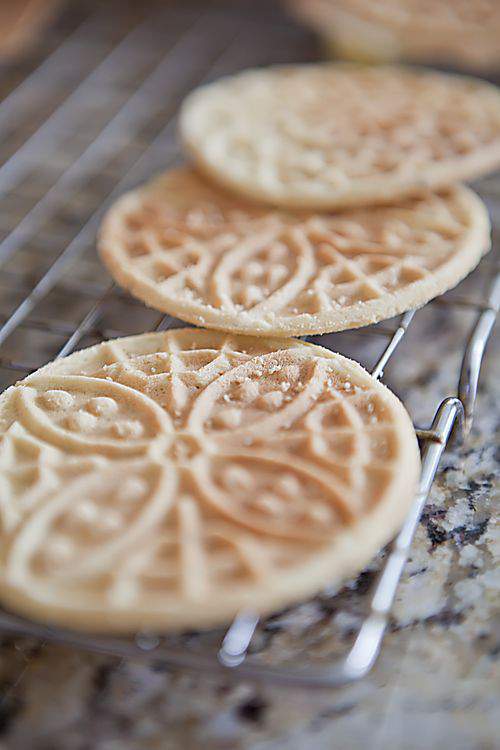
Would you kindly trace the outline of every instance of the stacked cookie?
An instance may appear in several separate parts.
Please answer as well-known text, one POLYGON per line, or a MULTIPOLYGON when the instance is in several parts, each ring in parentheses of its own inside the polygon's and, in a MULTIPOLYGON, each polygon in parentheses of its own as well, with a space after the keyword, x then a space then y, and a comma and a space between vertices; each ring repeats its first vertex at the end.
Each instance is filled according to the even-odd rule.
POLYGON ((152 183, 123 197, 110 212, 101 231, 101 256, 117 280, 150 305, 195 324, 250 334, 301 335, 324 333, 373 323, 420 305, 457 284, 475 265, 489 246, 489 224, 486 211, 478 197, 455 181, 477 176, 500 164, 500 94, 495 87, 476 80, 388 67, 371 68, 332 64, 275 68, 246 72, 199 89, 186 100, 180 118, 181 137, 198 171, 187 168, 169 172, 152 183))
POLYGON ((298 600, 360 569, 398 529, 412 501, 419 473, 419 453, 411 421, 397 398, 355 363, 325 349, 286 337, 335 331, 373 323, 419 305, 459 282, 489 248, 489 218, 478 196, 454 181, 478 175, 500 162, 500 95, 486 83, 400 69, 319 65, 251 71, 197 90, 189 97, 181 112, 181 135, 195 166, 172 170, 120 199, 107 215, 100 234, 101 256, 117 280, 149 305, 207 329, 187 328, 106 342, 50 364, 9 389, 0 399, 1 528, 0 597, 9 607, 41 619, 78 628, 129 633, 142 629, 164 631, 224 624, 245 607, 264 614, 298 600))

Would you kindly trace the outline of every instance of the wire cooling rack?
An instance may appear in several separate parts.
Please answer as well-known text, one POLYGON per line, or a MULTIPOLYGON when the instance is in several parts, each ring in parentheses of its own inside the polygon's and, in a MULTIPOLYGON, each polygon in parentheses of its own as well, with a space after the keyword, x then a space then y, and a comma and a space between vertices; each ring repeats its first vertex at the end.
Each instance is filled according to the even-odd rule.
MULTIPOLYGON (((174 118, 179 102, 197 84, 248 66, 315 59, 314 45, 309 35, 285 18, 277 5, 261 0, 216 2, 138 3, 111 0, 107 2, 70 2, 64 15, 23 63, 0 73, 0 387, 4 388, 51 359, 110 337, 173 327, 179 323, 144 307, 114 286, 95 255, 95 235, 101 216, 116 196, 177 159, 174 118)), ((347 653, 318 662, 307 658, 298 666, 264 663, 251 649, 257 633, 266 627, 253 612, 242 612, 225 632, 164 638, 141 633, 134 639, 95 638, 34 623, 0 611, 0 633, 33 637, 118 656, 151 658, 167 666, 312 687, 334 687, 358 680, 369 672, 379 653, 396 592, 410 546, 443 453, 453 433, 464 440, 472 422, 482 359, 500 302, 500 276, 494 274, 491 260, 485 260, 490 287, 480 300, 458 293, 433 302, 446 311, 445 326, 452 309, 467 308, 476 317, 470 333, 457 342, 462 360, 455 393, 434 405, 435 414, 429 429, 418 429, 423 461, 419 488, 409 515, 399 535, 387 553, 377 581, 369 590, 367 611, 347 653)), ((375 344, 377 353, 370 369, 380 379, 410 327, 415 328, 424 312, 408 312, 395 321, 348 333, 358 343, 346 353, 340 335, 322 337, 321 343, 360 359, 375 344)), ((500 184, 493 179, 481 187, 496 222, 500 208, 500 184)))

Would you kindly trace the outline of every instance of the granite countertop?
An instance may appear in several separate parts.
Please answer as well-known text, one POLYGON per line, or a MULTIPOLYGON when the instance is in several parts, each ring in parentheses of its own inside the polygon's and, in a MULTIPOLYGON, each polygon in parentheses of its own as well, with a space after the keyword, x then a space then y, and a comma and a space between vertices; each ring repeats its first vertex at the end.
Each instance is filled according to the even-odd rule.
MULTIPOLYGON (((483 369, 473 430, 464 449, 451 449, 444 457, 406 567, 381 655, 370 676, 358 685, 334 691, 316 691, 232 683, 226 678, 167 671, 162 665, 108 657, 19 638, 0 639, 0 750, 349 750, 427 750, 445 745, 456 750, 500 750, 498 727, 500 708, 498 657, 500 650, 498 619, 500 541, 498 463, 495 458, 500 411, 499 345, 492 339, 483 369)), ((455 394, 463 343, 476 315, 466 307, 432 304, 418 312, 393 361, 386 369, 385 382, 401 396, 417 425, 427 427, 441 398, 455 394)), ((336 654, 344 653, 366 610, 370 588, 383 555, 339 592, 326 592, 299 606, 268 619, 256 634, 251 646, 256 657, 268 662, 297 661, 306 649, 318 663, 329 663, 336 654)), ((316 58, 310 40, 300 28, 282 29, 282 19, 272 17, 267 39, 254 19, 243 42, 238 36, 238 65, 316 58)), ((346 333, 323 337, 321 342, 372 367, 384 343, 384 338, 346 333)), ((130 324, 143 331, 154 325, 155 315, 136 305, 133 315, 118 306, 114 319, 109 309, 99 324, 104 331, 130 324)), ((448 297, 471 295, 483 302, 482 284, 492 273, 484 261, 477 272, 448 297)), ((45 361, 55 355, 52 349, 40 347, 41 332, 29 332, 21 350, 38 351, 45 361)), ((78 267, 83 279, 97 280, 103 272, 96 259, 88 259, 78 267)), ((500 181, 492 179, 482 185, 495 211, 500 204, 500 181)), ((246 13, 265 12, 272 4, 251 0, 246 13)), ((64 308, 55 310, 68 322, 72 313, 66 295, 64 308)), ((24 260, 31 275, 41 254, 37 253, 24 260)), ((9 302, 9 287, 4 284, 0 306, 9 302)), ((20 338, 13 342, 8 354, 14 358, 20 338)), ((93 179, 89 188, 94 194, 98 186, 93 179)))
MULTIPOLYGON (((500 409, 500 384, 495 368, 495 345, 492 340, 483 370, 474 429, 465 449, 447 453, 423 517, 398 594, 392 623, 380 658, 370 677, 358 685, 337 691, 314 691, 230 683, 223 679, 166 671, 162 666, 105 657, 19 639, 4 639, 1 646, 0 750, 125 750, 140 749, 273 750, 388 748, 423 750, 445 743, 456 750, 493 750, 498 747, 499 679, 497 660, 500 646, 494 620, 499 588, 500 529, 493 510, 499 498, 494 436, 500 409)), ((387 382, 398 388, 413 416, 424 425, 429 410, 451 388, 459 358, 455 344, 471 324, 471 316, 431 306, 420 313, 396 361, 387 373, 387 382), (433 332, 433 345, 420 345, 433 332), (411 359, 410 350, 419 354, 411 359)), ((360 619, 378 561, 335 596, 324 595, 275 617, 257 634, 254 647, 265 658, 290 657, 305 640, 319 657, 342 651, 360 619)), ((334 337, 338 348, 349 351, 348 334, 334 337)), ((370 359, 369 346, 363 354, 370 359)))

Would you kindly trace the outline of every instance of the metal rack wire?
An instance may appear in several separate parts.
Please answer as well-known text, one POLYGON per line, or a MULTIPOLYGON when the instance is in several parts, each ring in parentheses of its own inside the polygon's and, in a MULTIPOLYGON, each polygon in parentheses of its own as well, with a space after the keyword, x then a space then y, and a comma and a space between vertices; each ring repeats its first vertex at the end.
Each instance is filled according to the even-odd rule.
MULTIPOLYGON (((52 33, 53 49, 41 51, 20 83, 8 90, 9 71, 4 71, 6 93, 0 105, 0 292, 0 384, 2 388, 55 357, 63 357, 80 347, 111 337, 147 330, 163 330, 177 324, 173 319, 148 310, 115 287, 98 263, 94 247, 96 228, 105 209, 116 196, 176 158, 174 118, 177 105, 190 88, 204 80, 251 65, 313 59, 315 50, 307 34, 286 20, 272 3, 260 2, 226 2, 208 8, 206 3, 193 1, 175 5, 121 3, 111 0, 101 3, 74 2, 52 33)), ((419 489, 407 520, 386 557, 382 571, 371 592, 370 608, 347 654, 323 667, 310 663, 303 668, 271 667, 247 656, 259 621, 253 612, 242 612, 220 638, 220 645, 202 649, 186 642, 143 634, 134 639, 97 638, 42 626, 1 611, 0 633, 34 637, 119 656, 152 658, 168 666, 311 687, 335 687, 357 680, 369 672, 380 650, 394 597, 423 508, 452 431, 463 439, 472 423, 483 353, 500 305, 500 275, 495 276, 484 303, 460 296, 435 301, 437 305, 470 308, 477 316, 463 350, 457 393, 440 402, 430 428, 417 430, 421 442, 423 463, 419 489)), ((418 313, 408 312, 394 325, 380 325, 351 334, 383 342, 371 373, 379 379, 418 313)))

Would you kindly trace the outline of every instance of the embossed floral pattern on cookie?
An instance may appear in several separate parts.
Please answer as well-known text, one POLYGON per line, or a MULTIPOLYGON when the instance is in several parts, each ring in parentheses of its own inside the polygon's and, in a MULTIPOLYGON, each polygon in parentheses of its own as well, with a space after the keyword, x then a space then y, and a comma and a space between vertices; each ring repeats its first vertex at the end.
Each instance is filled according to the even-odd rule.
POLYGON ((213 332, 185 329, 164 334, 151 334, 103 344, 51 364, 5 392, 0 400, 0 535, 2 540, 0 594, 5 604, 28 615, 76 627, 127 632, 142 628, 198 627, 225 622, 247 605, 265 612, 298 599, 362 566, 396 529, 411 502, 419 461, 412 425, 397 399, 358 365, 328 351, 299 342, 224 336, 213 332))
POLYGON ((333 331, 370 324, 422 304, 456 284, 476 265, 489 246, 489 224, 486 210, 477 196, 463 187, 386 207, 331 213, 289 212, 260 207, 233 197, 207 183, 189 169, 170 170, 151 183, 122 197, 108 214, 100 234, 100 254, 117 280, 149 305, 196 324, 251 334, 300 335, 333 331))

